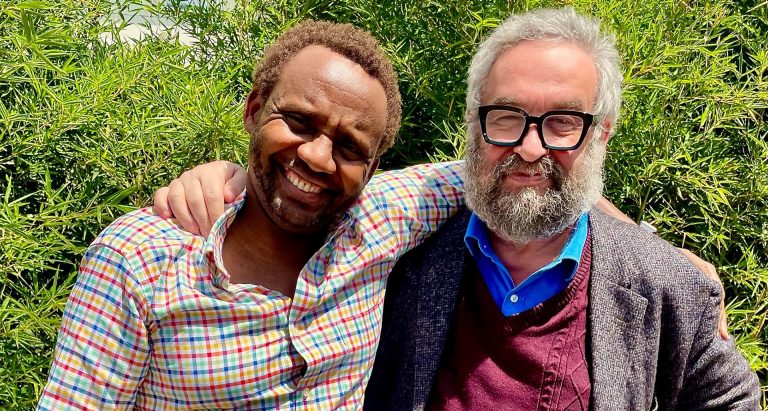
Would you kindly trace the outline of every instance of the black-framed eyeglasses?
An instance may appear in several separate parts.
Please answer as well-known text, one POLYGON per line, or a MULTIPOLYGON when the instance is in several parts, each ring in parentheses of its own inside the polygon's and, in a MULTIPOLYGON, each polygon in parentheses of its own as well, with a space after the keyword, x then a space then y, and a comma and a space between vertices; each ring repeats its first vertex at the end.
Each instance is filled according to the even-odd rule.
POLYGON ((531 124, 535 124, 542 146, 547 149, 564 151, 577 149, 582 143, 593 122, 594 115, 587 113, 569 110, 556 110, 547 112, 539 116, 531 116, 521 108, 502 105, 481 105, 478 110, 482 134, 485 141, 493 145, 510 147, 520 145, 528 131, 531 124))

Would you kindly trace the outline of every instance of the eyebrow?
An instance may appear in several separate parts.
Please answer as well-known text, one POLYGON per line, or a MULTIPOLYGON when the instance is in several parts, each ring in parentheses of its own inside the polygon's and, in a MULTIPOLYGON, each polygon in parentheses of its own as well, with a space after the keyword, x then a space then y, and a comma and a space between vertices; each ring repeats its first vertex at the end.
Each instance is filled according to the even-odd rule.
POLYGON ((583 111, 584 109, 583 105, 580 102, 576 101, 569 101, 565 102, 561 102, 555 105, 555 109, 561 109, 574 110, 583 111))
MULTIPOLYGON (((553 109, 556 110, 570 110, 583 111, 584 108, 581 102, 577 101, 565 101, 554 104, 553 109)), ((510 97, 502 96, 494 99, 490 104, 507 105, 518 107, 521 105, 520 101, 514 98, 510 97)))
POLYGON ((519 106, 520 102, 516 99, 509 97, 501 96, 503 97, 498 97, 494 99, 491 103, 493 104, 504 105, 519 106))

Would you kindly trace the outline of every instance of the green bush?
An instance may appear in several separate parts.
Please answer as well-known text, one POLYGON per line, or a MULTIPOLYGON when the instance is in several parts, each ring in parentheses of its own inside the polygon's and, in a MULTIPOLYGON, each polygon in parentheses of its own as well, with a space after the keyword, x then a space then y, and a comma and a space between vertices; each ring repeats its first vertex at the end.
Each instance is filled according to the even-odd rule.
MULTIPOLYGON (((201 162, 222 158, 244 163, 247 141, 241 125, 242 100, 248 90, 251 67, 267 43, 303 17, 349 22, 377 34, 390 54, 400 75, 405 115, 399 141, 383 160, 386 168, 459 156, 462 150, 465 71, 477 43, 510 13, 563 2, 377 1, 249 1, 226 8, 215 2, 201 6, 178 0, 162 4, 115 3, 107 0, 66 0, 58 2, 3 0, 0 11, 0 265, 0 409, 32 409, 46 379, 60 317, 85 246, 117 215, 149 203, 152 192, 183 170, 201 162), (119 40, 118 33, 138 11, 153 13, 170 26, 183 28, 200 40, 190 47, 167 35, 151 36, 137 43, 119 40), (112 45, 102 41, 105 36, 117 39, 112 45)), ((625 104, 618 130, 609 147, 607 196, 633 218, 652 221, 668 241, 691 249, 718 266, 728 293, 728 314, 737 345, 760 376, 764 392, 768 387, 768 176, 768 43, 768 11, 764 1, 683 2, 667 0, 658 2, 582 1, 572 3, 577 9, 600 17, 616 34, 625 65, 625 104)))

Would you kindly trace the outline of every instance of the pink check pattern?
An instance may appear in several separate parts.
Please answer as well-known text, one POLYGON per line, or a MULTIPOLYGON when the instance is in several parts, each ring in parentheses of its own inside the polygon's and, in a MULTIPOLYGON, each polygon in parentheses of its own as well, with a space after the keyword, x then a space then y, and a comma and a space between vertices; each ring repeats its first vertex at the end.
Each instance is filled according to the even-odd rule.
POLYGON ((183 232, 173 221, 158 218, 145 208, 117 219, 98 236, 84 256, 77 281, 67 304, 56 346, 54 362, 39 403, 38 410, 103 410, 130 409, 153 410, 214 409, 260 410, 265 409, 360 409, 374 357, 381 323, 386 278, 398 257, 434 232, 462 204, 461 162, 417 166, 376 176, 355 205, 345 215, 338 229, 302 270, 293 299, 257 285, 230 284, 222 262, 221 249, 226 232, 243 201, 244 195, 217 221, 208 239, 183 232))

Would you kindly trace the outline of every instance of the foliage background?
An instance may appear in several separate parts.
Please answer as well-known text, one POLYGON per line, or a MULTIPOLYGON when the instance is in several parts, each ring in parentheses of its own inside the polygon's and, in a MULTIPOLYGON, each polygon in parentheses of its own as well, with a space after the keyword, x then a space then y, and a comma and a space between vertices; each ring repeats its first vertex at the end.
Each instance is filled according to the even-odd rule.
POLYGON ((633 218, 652 221, 669 242, 689 248, 718 266, 727 290, 728 314, 735 341, 761 379, 765 409, 768 386, 768 185, 768 3, 761 0, 659 1, 470 1, 336 0, 322 1, 240 0, 226 4, 175 0, 165 3, 119 3, 103 0, 22 1, 0 0, 0 305, 0 409, 32 409, 46 379, 60 317, 82 252, 95 235, 117 215, 149 203, 152 192, 188 167, 216 158, 245 162, 246 138, 241 126, 241 104, 248 89, 251 66, 267 42, 300 19, 311 18, 351 22, 378 35, 393 59, 400 76, 405 115, 398 145, 385 156, 384 168, 455 157, 462 151, 465 71, 477 43, 511 12, 567 4, 599 17, 616 34, 623 58, 626 86, 623 116, 610 147, 606 195, 633 218), (141 42, 121 41, 118 33, 139 11, 157 16, 170 28, 183 28, 200 42, 185 46, 174 33, 148 36, 141 42))

